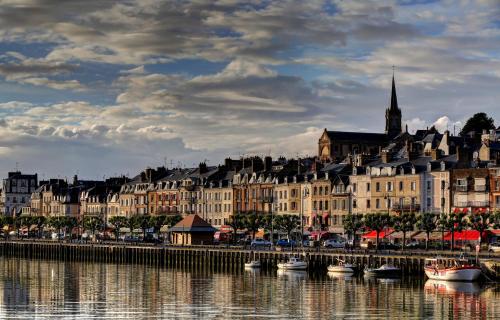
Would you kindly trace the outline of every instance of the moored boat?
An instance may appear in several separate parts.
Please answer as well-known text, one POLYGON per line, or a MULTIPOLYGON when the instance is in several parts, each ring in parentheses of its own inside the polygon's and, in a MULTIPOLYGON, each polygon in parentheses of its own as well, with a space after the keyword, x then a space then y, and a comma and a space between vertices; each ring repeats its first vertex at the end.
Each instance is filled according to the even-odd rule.
POLYGON ((290 257, 288 261, 280 263, 278 263, 278 269, 285 270, 306 270, 307 268, 307 263, 301 260, 300 258, 296 257, 290 257))
POLYGON ((364 273, 369 276, 398 277, 401 275, 401 269, 390 264, 385 264, 378 268, 365 268, 364 273))
POLYGON ((426 275, 429 279, 437 280, 456 281, 476 281, 481 274, 481 267, 469 264, 466 259, 456 259, 452 261, 452 266, 446 266, 443 260, 439 258, 427 258, 425 262, 424 270, 426 275))
POLYGON ((259 260, 253 260, 251 261, 250 261, 244 264, 244 267, 247 268, 260 268, 261 266, 261 264, 259 260))
POLYGON ((355 267, 353 264, 347 263, 345 261, 338 259, 339 263, 338 265, 329 265, 327 268, 328 272, 345 273, 354 273, 356 268, 355 267))

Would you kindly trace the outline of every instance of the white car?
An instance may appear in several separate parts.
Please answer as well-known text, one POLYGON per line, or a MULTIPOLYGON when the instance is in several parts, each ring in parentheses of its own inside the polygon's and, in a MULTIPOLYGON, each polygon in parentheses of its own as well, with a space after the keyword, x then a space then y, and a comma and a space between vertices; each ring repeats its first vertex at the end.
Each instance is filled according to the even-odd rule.
POLYGON ((499 253, 500 251, 500 242, 495 242, 497 243, 491 243, 489 246, 488 251, 490 252, 499 253))
POLYGON ((251 247, 269 247, 271 246, 271 242, 261 238, 255 238, 251 243, 251 247))
POLYGON ((345 246, 345 242, 340 240, 334 239, 327 239, 326 241, 325 239, 323 246, 326 248, 344 248, 345 246))

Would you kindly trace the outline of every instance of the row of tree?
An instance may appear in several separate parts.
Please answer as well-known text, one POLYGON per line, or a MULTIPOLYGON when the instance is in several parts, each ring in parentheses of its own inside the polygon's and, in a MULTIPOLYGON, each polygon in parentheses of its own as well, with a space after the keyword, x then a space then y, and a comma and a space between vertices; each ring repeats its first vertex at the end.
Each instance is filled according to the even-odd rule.
POLYGON ((253 240, 255 238, 255 234, 260 228, 267 232, 278 232, 286 234, 287 238, 290 239, 292 232, 300 227, 300 218, 296 215, 275 215, 250 212, 251 213, 235 214, 230 217, 228 225, 233 229, 233 241, 236 241, 236 234, 237 230, 246 229, 251 235, 253 240))
MULTIPOLYGON (((42 237, 44 228, 48 227, 56 230, 60 234, 63 232, 70 232, 75 228, 83 228, 89 231, 94 235, 96 232, 105 230, 106 225, 102 218, 97 216, 85 216, 81 219, 77 219, 76 217, 60 216, 47 217, 41 216, 22 216, 16 217, 4 216, 0 216, 0 228, 2 229, 6 226, 13 226, 19 235, 20 230, 24 228, 31 228, 34 224, 36 227, 36 237, 42 237)), ((114 228, 116 238, 118 240, 120 229, 124 227, 129 228, 131 231, 135 229, 140 228, 145 236, 148 229, 154 228, 154 232, 158 233, 162 227, 166 225, 170 227, 174 225, 182 219, 179 215, 172 216, 162 215, 155 216, 143 215, 135 215, 129 218, 122 216, 115 216, 110 218, 109 222, 114 228)))
MULTIPOLYGON (((422 213, 418 215, 414 213, 403 213, 396 216, 392 216, 388 214, 372 213, 363 215, 359 214, 353 214, 347 215, 343 221, 344 231, 351 237, 355 238, 354 235, 359 231, 371 230, 376 232, 376 247, 379 248, 379 237, 380 233, 388 228, 392 228, 398 232, 402 232, 403 236, 403 250, 405 245, 407 233, 414 231, 422 231, 426 233, 426 249, 428 249, 430 234, 435 231, 441 231, 442 248, 444 248, 444 236, 445 232, 451 232, 451 248, 454 249, 455 240, 454 238, 455 232, 460 232, 469 229, 478 231, 481 236, 485 230, 500 228, 500 212, 481 212, 476 214, 468 215, 461 213, 442 214, 428 213, 422 213)), ((483 240, 480 235, 480 245, 483 240)))

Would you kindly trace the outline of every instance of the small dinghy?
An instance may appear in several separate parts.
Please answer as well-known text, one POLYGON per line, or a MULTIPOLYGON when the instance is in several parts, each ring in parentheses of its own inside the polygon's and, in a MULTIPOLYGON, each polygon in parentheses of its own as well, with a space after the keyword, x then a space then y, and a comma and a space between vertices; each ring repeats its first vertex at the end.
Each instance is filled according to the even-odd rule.
POLYGON ((369 276, 390 277, 399 277, 401 274, 401 269, 390 264, 385 264, 378 268, 365 268, 364 273, 365 271, 365 275, 369 276))
POLYGON ((338 265, 329 265, 327 268, 328 272, 341 273, 354 273, 356 268, 355 267, 355 266, 342 260, 338 259, 339 262, 338 265))
POLYGON ((290 257, 290 259, 286 262, 282 263, 278 263, 278 269, 285 270, 306 270, 307 268, 307 263, 301 260, 300 258, 296 257, 290 257))

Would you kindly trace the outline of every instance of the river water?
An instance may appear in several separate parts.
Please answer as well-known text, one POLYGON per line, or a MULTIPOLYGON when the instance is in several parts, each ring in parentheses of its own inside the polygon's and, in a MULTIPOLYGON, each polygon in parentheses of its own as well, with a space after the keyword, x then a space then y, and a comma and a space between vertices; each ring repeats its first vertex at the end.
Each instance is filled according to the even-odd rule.
POLYGON ((236 273, 196 270, 167 269, 135 265, 124 265, 97 263, 83 263, 5 258, 0 259, 0 319, 24 319, 28 318, 45 319, 65 318, 74 319, 228 319, 340 319, 500 319, 500 285, 482 285, 462 283, 431 282, 419 277, 398 280, 337 276, 299 272, 243 271, 236 273))

